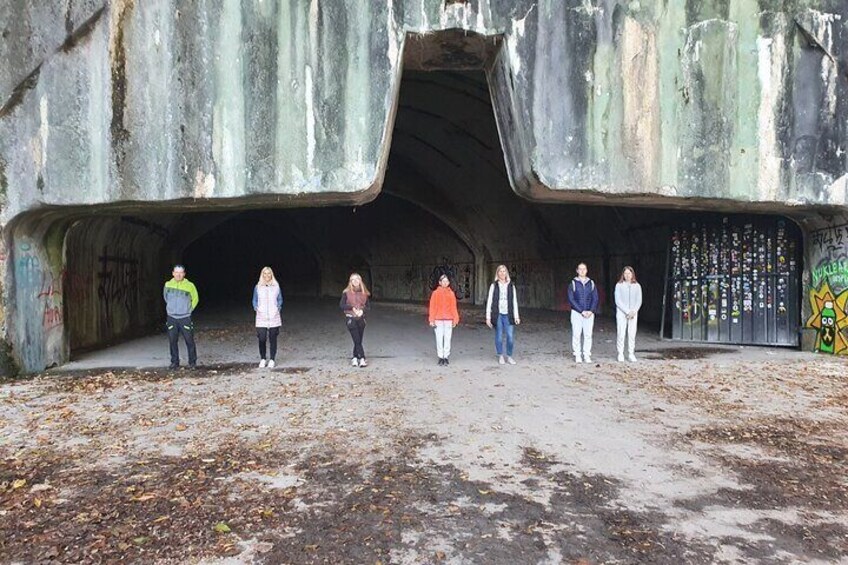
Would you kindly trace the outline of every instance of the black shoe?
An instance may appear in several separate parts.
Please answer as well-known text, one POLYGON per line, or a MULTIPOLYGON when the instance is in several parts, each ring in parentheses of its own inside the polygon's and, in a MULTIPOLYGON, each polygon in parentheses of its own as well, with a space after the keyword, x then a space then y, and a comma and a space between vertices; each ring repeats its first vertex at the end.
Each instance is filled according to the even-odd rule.
POLYGON ((444 361, 444 363, 445 365, 449 365, 449 358, 445 358, 444 361))
POLYGON ((197 370, 198 368, 197 364, 190 364, 188 367, 189 370, 197 370))
POLYGON ((169 370, 175 370, 179 369, 179 364, 173 364, 173 363, 169 365, 169 370))
POLYGON ((444 359, 440 358, 438 360, 438 365, 440 366, 444 365, 444 359))

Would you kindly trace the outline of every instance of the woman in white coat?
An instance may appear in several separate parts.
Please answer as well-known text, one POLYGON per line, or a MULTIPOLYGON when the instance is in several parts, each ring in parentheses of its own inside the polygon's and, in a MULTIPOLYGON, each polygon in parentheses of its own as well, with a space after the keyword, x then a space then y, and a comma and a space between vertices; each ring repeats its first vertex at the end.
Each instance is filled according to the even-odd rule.
POLYGON ((256 314, 255 319, 260 356, 259 368, 274 367, 277 348, 277 340, 281 324, 281 310, 283 302, 282 292, 271 268, 266 266, 261 271, 259 280, 254 289, 252 303, 256 314), (270 342, 270 351, 266 362, 266 342, 270 342))
POLYGON ((627 339, 629 361, 633 362, 637 361, 635 354, 635 340, 637 329, 638 312, 642 304, 642 290, 640 285, 637 281, 634 269, 627 265, 622 271, 621 277, 615 287, 615 295, 617 330, 617 341, 618 361, 622 363, 625 359, 625 339, 627 339))

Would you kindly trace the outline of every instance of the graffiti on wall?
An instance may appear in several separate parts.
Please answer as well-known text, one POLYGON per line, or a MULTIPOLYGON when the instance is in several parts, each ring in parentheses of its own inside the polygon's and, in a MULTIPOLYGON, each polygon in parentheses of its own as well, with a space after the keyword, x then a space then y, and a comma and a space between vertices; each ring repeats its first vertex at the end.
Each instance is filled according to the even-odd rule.
POLYGON ((138 303, 139 289, 139 268, 137 260, 119 255, 109 255, 108 246, 104 246, 103 252, 99 258, 100 268, 97 275, 98 279, 98 287, 97 292, 107 325, 111 327, 117 308, 123 308, 128 313, 134 312, 138 303))
POLYGON ((838 355, 848 353, 848 313, 846 309, 848 301, 848 289, 844 289, 837 294, 826 280, 818 289, 813 289, 810 294, 811 315, 807 321, 806 326, 816 330, 815 350, 838 355))
POLYGON ((15 262, 15 272, 18 292, 34 296, 38 304, 42 327, 45 332, 57 329, 63 325, 63 288, 61 276, 55 276, 49 266, 42 261, 29 242, 22 242, 17 246, 15 262))
POLYGON ((806 328, 816 330, 815 351, 837 355, 848 355, 848 223, 831 226, 812 232, 809 237, 811 260, 809 297, 810 315, 805 324, 806 328))

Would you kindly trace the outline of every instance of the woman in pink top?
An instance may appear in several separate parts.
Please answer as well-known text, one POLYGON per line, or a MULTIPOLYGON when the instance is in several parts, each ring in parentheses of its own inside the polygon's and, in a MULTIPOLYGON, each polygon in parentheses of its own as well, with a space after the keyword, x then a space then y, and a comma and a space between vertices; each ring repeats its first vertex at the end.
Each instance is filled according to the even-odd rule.
POLYGON ((283 302, 282 292, 271 268, 266 266, 261 271, 259 280, 254 289, 252 304, 256 314, 255 319, 260 355, 259 368, 274 367, 277 348, 277 340, 281 324, 281 310, 283 302), (266 360, 266 341, 270 342, 270 354, 266 360))

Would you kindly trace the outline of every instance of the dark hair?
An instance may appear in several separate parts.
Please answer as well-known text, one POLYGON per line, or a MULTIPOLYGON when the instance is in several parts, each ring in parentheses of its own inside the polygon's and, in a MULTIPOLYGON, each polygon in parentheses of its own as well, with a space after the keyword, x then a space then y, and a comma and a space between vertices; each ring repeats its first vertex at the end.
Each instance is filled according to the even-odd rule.
POLYGON ((621 283, 621 282, 625 282, 624 276, 624 272, 628 270, 630 270, 632 274, 632 282, 637 282, 637 278, 636 276, 635 269, 631 266, 625 266, 623 268, 618 282, 621 283))
POLYGON ((173 270, 175 270, 180 269, 184 271, 186 270, 183 264, 176 264, 173 266, 173 270))

